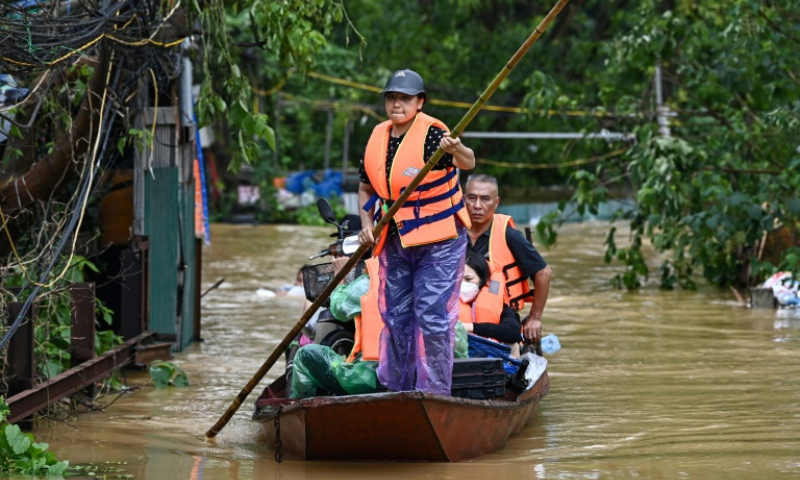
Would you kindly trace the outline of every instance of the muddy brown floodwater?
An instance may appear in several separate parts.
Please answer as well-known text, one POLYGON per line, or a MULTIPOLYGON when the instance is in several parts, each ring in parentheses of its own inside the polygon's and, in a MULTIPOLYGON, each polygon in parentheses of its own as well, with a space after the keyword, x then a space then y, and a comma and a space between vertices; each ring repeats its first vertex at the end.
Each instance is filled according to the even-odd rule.
MULTIPOLYGON (((225 283, 203 299, 203 343, 194 344, 174 359, 189 374, 190 388, 157 390, 147 385, 121 398, 103 412, 83 415, 69 424, 39 422, 34 433, 60 457, 77 464, 108 461, 125 462, 124 469, 136 479, 214 479, 446 478, 464 480, 510 479, 691 478, 759 479, 800 478, 800 316, 794 311, 749 310, 736 305, 729 293, 702 286, 699 291, 659 291, 654 285, 631 293, 613 290, 608 281, 618 267, 605 265, 602 260, 606 223, 583 223, 564 227, 558 247, 544 254, 554 271, 554 280, 544 319, 545 331, 558 335, 564 348, 548 360, 552 386, 532 421, 499 452, 460 464, 353 464, 286 461, 278 465, 250 415, 255 392, 213 443, 204 442, 204 432, 215 422, 299 316, 302 300, 294 298, 266 298, 255 293, 259 288, 274 289, 290 281, 309 254, 328 244, 330 229, 289 226, 212 226, 212 249, 205 251, 203 281, 205 288, 224 276, 225 283)), ((145 375, 127 375, 131 385, 145 385, 145 375)), ((283 370, 280 363, 268 376, 270 381, 283 370)))

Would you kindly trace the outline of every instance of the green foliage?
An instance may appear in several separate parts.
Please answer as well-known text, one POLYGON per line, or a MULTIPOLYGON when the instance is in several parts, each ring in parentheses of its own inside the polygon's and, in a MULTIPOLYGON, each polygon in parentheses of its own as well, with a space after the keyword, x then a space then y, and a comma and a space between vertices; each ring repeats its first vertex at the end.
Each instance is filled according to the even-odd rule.
MULTIPOLYGON (((302 225, 317 226, 330 226, 322 218, 315 203, 300 208, 295 211, 294 215, 298 223, 302 225)), ((339 199, 334 197, 330 203, 333 208, 335 216, 338 222, 347 212, 343 203, 339 199)))
MULTIPOLYGON (((78 283, 86 281, 86 271, 100 272, 96 265, 84 257, 75 254, 63 275, 52 285, 41 289, 36 305, 36 322, 34 330, 35 339, 34 356, 36 363, 37 374, 44 379, 52 378, 71 367, 71 341, 72 307, 69 287, 70 283, 78 283)), ((122 343, 123 339, 112 331, 98 328, 95 333, 95 353, 99 355, 122 343)), ((97 298, 95 311, 97 326, 110 326, 113 320, 113 312, 97 298)), ((18 287, 23 285, 24 275, 17 268, 14 274, 3 279, 5 287, 18 287)), ((56 274, 64 270, 66 257, 62 264, 57 264, 47 283, 53 283, 56 274)))
POLYGON ((126 146, 134 146, 141 151, 147 151, 152 148, 152 144, 153 140, 152 135, 152 131, 147 129, 142 129, 130 128, 127 135, 124 135, 120 137, 117 143, 117 148, 121 156, 124 155, 126 146))
MULTIPOLYGON (((577 166, 532 171, 479 164, 475 171, 497 176, 504 188, 570 183, 576 197, 537 225, 537 236, 546 246, 556 241, 557 224, 575 213, 594 213, 613 191, 627 190, 637 207, 616 212, 615 221, 629 225, 630 237, 606 242, 606 260, 627 266, 613 283, 631 289, 657 278, 664 288, 693 288, 698 273, 717 286, 744 286, 791 262, 791 253, 785 253, 778 265, 767 265, 758 255, 765 233, 782 224, 794 232, 800 215, 800 157, 797 153, 800 123, 800 58, 795 54, 800 40, 800 1, 710 0, 699 3, 691 0, 622 2, 615 8, 600 0, 588 0, 569 5, 489 101, 493 104, 523 107, 524 113, 483 112, 468 126, 471 131, 597 132, 603 129, 634 134, 638 140, 626 153, 577 166), (664 100, 674 114, 670 119, 671 138, 656 136, 655 65, 662 67, 664 100), (645 261, 650 247, 666 256, 655 269, 645 261)), ((354 0, 347 2, 348 13, 370 44, 348 49, 351 23, 333 24, 345 9, 325 2, 257 2, 252 12, 235 1, 227 11, 228 24, 237 41, 264 41, 267 52, 244 50, 246 75, 268 89, 287 77, 290 68, 296 71, 284 88, 279 127, 280 151, 271 176, 287 169, 322 168, 327 115, 314 107, 331 99, 341 103, 334 118, 333 145, 342 142, 345 124, 351 124, 351 166, 384 112, 374 93, 301 76, 310 69, 372 86, 382 86, 391 71, 408 66, 425 77, 429 99, 473 102, 552 5, 521 0, 408 2, 354 0), (303 17, 322 4, 330 16, 303 17), (308 27, 329 35, 328 43, 309 33, 308 27), (387 34, 387 19, 391 19, 391 34, 387 34)), ((469 139, 477 157, 516 163, 552 163, 601 156, 621 147, 598 140, 529 142, 487 139, 469 139)), ((427 104, 424 110, 452 126, 465 114, 463 109, 427 104)), ((342 159, 334 148, 331 161, 342 159)), ((272 155, 261 155, 270 164, 272 155)))
MULTIPOLYGON (((573 199, 578 209, 593 210, 607 197, 606 187, 626 184, 634 194, 637 206, 633 212, 617 212, 617 218, 630 223, 629 245, 620 248, 614 240, 613 227, 606 242, 606 261, 619 261, 628 268, 611 282, 618 287, 636 288, 648 280, 650 272, 641 248, 648 243, 658 252, 668 255, 659 268, 661 287, 695 288, 693 276, 698 271, 713 285, 745 287, 780 269, 797 270, 797 249, 789 248, 776 266, 758 258, 766 235, 782 224, 792 231, 797 229, 800 180, 798 146, 800 135, 800 88, 795 72, 800 69, 797 55, 798 38, 792 33, 800 26, 800 3, 796 1, 781 4, 746 0, 696 2, 678 1, 667 4, 651 0, 638 3, 635 9, 614 15, 619 28, 611 30, 608 40, 595 47, 605 59, 603 71, 589 68, 602 94, 600 98, 608 109, 623 103, 636 107, 635 97, 652 99, 651 80, 656 63, 662 65, 666 100, 678 116, 671 121, 672 137, 656 137, 654 125, 645 117, 631 125, 639 140, 624 156, 573 173, 569 179, 576 189, 573 199)), ((537 229, 547 244, 556 239, 546 234, 565 217, 558 213, 548 217, 537 229)), ((643 100, 636 109, 653 108, 652 100, 643 100)), ((592 9, 588 7, 582 15, 592 17, 592 9)))
POLYGON ((185 371, 170 361, 155 360, 148 365, 148 370, 155 387, 159 389, 164 388, 170 385, 177 387, 185 387, 190 385, 185 371))
POLYGON ((52 453, 47 451, 49 445, 45 443, 36 443, 32 434, 22 432, 19 426, 5 422, 10 410, 3 397, 0 395, 0 473, 13 473, 25 475, 64 475, 69 465, 69 461, 59 461, 52 453))
POLYGON ((243 162, 250 163, 257 159, 257 141, 262 140, 275 150, 275 132, 267 123, 267 116, 253 108, 249 75, 255 65, 266 65, 265 69, 274 76, 285 77, 294 69, 305 70, 313 63, 314 56, 326 43, 325 37, 334 23, 342 20, 344 8, 340 2, 325 0, 310 1, 302 0, 211 0, 204 3, 202 9, 195 0, 193 8, 202 30, 202 40, 205 50, 201 60, 203 74, 197 112, 201 126, 224 118, 233 131, 230 168, 237 170, 243 162), (243 72, 240 43, 260 46, 260 61, 243 72))

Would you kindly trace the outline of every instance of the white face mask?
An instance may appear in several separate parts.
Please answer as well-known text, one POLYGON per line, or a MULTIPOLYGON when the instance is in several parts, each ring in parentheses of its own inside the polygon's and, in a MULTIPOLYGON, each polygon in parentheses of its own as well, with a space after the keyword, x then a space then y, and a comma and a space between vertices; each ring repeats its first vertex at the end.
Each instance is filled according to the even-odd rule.
POLYGON ((460 296, 461 300, 465 303, 471 303, 477 296, 479 292, 479 288, 477 284, 465 281, 461 281, 460 296))

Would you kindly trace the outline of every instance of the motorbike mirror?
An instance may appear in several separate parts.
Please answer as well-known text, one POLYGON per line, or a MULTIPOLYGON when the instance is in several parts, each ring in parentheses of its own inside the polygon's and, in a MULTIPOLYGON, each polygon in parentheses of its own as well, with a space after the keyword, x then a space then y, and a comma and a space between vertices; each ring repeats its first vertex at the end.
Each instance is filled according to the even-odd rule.
POLYGON ((317 207, 320 215, 326 223, 337 224, 334 212, 332 207, 329 202, 326 198, 320 198, 317 202, 317 207))

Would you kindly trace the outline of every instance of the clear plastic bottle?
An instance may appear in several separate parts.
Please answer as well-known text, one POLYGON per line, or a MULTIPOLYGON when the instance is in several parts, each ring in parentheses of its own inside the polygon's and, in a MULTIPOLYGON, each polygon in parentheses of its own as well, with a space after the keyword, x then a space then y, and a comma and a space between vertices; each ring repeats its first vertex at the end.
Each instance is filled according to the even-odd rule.
POLYGON ((551 355, 555 353, 561 349, 561 345, 556 335, 549 334, 541 339, 541 343, 542 351, 546 354, 551 355))

